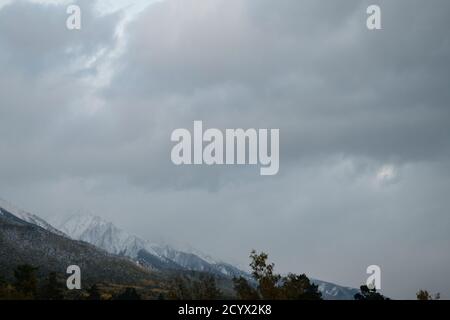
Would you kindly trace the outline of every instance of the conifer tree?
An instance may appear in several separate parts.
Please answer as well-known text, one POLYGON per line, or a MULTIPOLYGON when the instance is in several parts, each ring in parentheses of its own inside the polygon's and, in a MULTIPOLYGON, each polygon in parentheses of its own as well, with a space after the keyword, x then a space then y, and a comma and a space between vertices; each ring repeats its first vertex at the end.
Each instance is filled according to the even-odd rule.
POLYGON ((183 277, 179 276, 178 276, 173 279, 173 280, 170 286, 168 297, 171 299, 178 300, 192 300, 193 298, 192 291, 189 287, 188 281, 186 281, 183 277))
POLYGON ((283 299, 292 300, 320 300, 322 295, 318 289, 317 285, 313 284, 305 274, 299 275, 293 274, 289 274, 288 276, 283 278, 282 295, 283 299))
POLYGON ((247 280, 241 276, 241 277, 233 279, 234 284, 234 288, 239 299, 246 300, 256 300, 260 299, 260 297, 257 290, 249 284, 247 280))
POLYGON ((37 284, 36 271, 39 269, 30 265, 24 264, 26 265, 20 265, 14 270, 15 284, 14 284, 17 291, 22 294, 26 297, 30 299, 36 298, 37 292, 37 284))
POLYGON ((61 300, 64 298, 63 291, 63 284, 59 281, 58 280, 57 275, 55 272, 51 272, 48 276, 47 282, 45 285, 43 289, 42 298, 48 300, 61 300))
POLYGON ((194 282, 194 287, 193 289, 194 293, 193 295, 195 299, 204 300, 214 300, 218 299, 222 296, 222 292, 217 288, 215 278, 212 276, 205 276, 200 278, 200 280, 195 283, 194 282))
POLYGON ((376 288, 370 288, 366 285, 364 285, 360 287, 360 293, 355 294, 354 299, 357 300, 390 300, 376 291, 376 288))

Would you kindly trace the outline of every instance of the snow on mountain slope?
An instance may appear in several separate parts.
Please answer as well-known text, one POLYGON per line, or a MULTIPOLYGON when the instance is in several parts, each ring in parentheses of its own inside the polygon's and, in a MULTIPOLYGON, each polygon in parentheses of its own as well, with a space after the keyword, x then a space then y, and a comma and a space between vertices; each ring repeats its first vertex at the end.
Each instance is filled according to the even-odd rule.
POLYGON ((138 283, 147 282, 151 279, 156 280, 153 273, 137 265, 130 259, 113 255, 90 244, 81 241, 77 241, 45 229, 38 224, 49 227, 45 221, 33 215, 25 214, 9 204, 2 201, 0 208, 0 277, 12 280, 14 270, 20 265, 26 264, 38 267, 36 274, 40 279, 46 278, 50 272, 56 272, 64 276, 69 265, 78 265, 83 271, 83 285, 91 285, 95 283, 106 281, 112 283, 127 285, 134 285, 138 283), (30 222, 23 220, 18 217, 27 218, 30 222))
POLYGON ((185 251, 176 249, 166 244, 160 244, 141 239, 118 228, 110 222, 108 222, 99 217, 83 214, 81 215, 74 215, 63 221, 59 224, 59 229, 74 239, 85 241, 101 248, 111 253, 130 257, 146 265, 150 265, 156 268, 166 267, 214 273, 232 277, 233 276, 248 275, 232 265, 220 262, 207 255, 198 253, 195 249, 190 249, 185 251))
POLYGON ((205 261, 211 264, 218 264, 222 262, 214 258, 209 255, 202 252, 197 249, 192 247, 188 245, 181 248, 181 251, 193 254, 199 257, 205 261))
MULTIPOLYGON (((144 265, 149 265, 157 269, 174 268, 178 268, 213 273, 223 275, 231 278, 242 276, 250 280, 251 276, 247 273, 230 264, 216 260, 209 256, 202 253, 191 247, 186 247, 181 250, 175 249, 169 245, 153 243, 131 235, 98 217, 90 215, 75 215, 61 224, 60 229, 75 239, 82 240, 102 248, 111 253, 124 255, 132 258, 144 265)), ((328 282, 312 279, 322 293, 323 298, 328 300, 353 299, 354 294, 359 291, 355 289, 339 286, 328 282)))
POLYGON ((2 208, 3 209, 10 213, 14 215, 18 218, 26 222, 36 225, 45 229, 51 232, 62 236, 66 236, 65 234, 51 225, 41 218, 35 215, 18 208, 6 201, 0 198, 0 214, 3 214, 2 208))
MULTIPOLYGON (((153 243, 132 235, 118 228, 113 224, 93 215, 79 214, 73 216, 58 223, 60 230, 55 228, 40 217, 17 208, 4 200, 0 199, 0 217, 10 219, 17 218, 27 223, 35 225, 50 232, 64 237, 87 242, 112 254, 126 256, 147 267, 158 269, 179 269, 201 271, 224 275, 230 277, 243 276, 249 279, 251 275, 230 264, 216 260, 190 247, 180 250, 175 249, 169 245, 153 243)), ((354 294, 359 290, 341 286, 319 280, 311 279, 318 286, 323 298, 329 300, 346 300, 353 299, 354 294)))
POLYGON ((166 245, 162 245, 156 244, 129 234, 121 229, 117 228, 115 225, 96 216, 83 214, 77 214, 62 221, 58 228, 74 239, 81 240, 92 244, 114 254, 127 256, 139 261, 143 264, 157 268, 161 268, 165 266, 173 268, 201 270, 203 264, 208 264, 200 259, 193 256, 189 259, 186 258, 184 253, 178 251, 166 245))
POLYGON ((155 251, 154 251, 150 243, 137 237, 133 236, 118 228, 113 224, 104 220, 99 217, 90 215, 75 215, 65 220, 59 225, 59 229, 74 239, 81 240, 92 244, 114 254, 127 256, 133 258, 137 258, 139 251, 144 249, 155 256, 159 254, 155 251))
POLYGON ((340 286, 335 284, 315 279, 311 279, 312 282, 318 286, 318 290, 322 293, 322 298, 326 300, 353 300, 355 294, 360 291, 354 288, 340 286))

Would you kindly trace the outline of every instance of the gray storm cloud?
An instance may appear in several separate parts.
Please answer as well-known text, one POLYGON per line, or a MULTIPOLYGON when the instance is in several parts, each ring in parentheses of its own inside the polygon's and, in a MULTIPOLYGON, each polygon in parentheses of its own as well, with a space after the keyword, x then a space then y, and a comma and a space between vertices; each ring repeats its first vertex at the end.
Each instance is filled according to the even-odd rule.
POLYGON ((0 195, 42 216, 63 215, 84 207, 146 238, 160 237, 188 243, 213 255, 245 265, 251 248, 267 250, 282 272, 304 272, 321 279, 358 287, 365 280, 365 267, 376 263, 383 268, 383 292, 394 297, 413 297, 418 288, 426 288, 450 297, 448 271, 450 266, 449 201, 445 191, 449 189, 450 83, 449 1, 377 1, 382 8, 383 30, 372 33, 365 28, 367 1, 282 1, 169 0, 150 4, 126 25, 121 37, 117 31, 126 12, 98 14, 92 1, 79 1, 83 11, 83 29, 76 34, 65 29, 65 6, 15 1, 0 8, 0 195), (193 120, 202 120, 206 126, 216 128, 280 128, 280 173, 272 178, 260 177, 255 167, 175 167, 170 160, 170 133, 177 128, 192 128, 193 120))

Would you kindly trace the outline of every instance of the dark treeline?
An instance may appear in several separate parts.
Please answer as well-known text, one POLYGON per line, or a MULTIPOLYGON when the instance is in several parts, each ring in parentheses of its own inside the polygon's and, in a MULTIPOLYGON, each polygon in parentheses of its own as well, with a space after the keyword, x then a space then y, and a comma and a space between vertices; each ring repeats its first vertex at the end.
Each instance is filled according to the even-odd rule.
MULTIPOLYGON (((166 288, 155 293, 145 295, 146 299, 150 296, 154 299, 187 300, 207 300, 230 299, 253 300, 321 300, 322 296, 317 286, 304 274, 295 274, 291 273, 285 276, 276 273, 274 263, 268 262, 268 255, 263 252, 259 253, 252 251, 250 255, 251 277, 233 278, 231 286, 231 294, 223 292, 223 285, 218 285, 218 277, 208 274, 202 274, 196 277, 184 275, 175 276, 167 283, 166 288)), ((103 286, 95 283, 86 290, 67 290, 65 279, 54 272, 49 273, 44 279, 38 280, 37 274, 38 268, 28 265, 19 265, 13 271, 13 281, 7 281, 0 276, 0 299, 23 300, 55 300, 72 299, 95 300, 139 300, 143 298, 135 287, 125 287, 112 293, 105 290, 103 286)), ((354 297, 355 300, 389 300, 375 290, 363 285, 354 297)), ((436 300, 440 298, 439 294, 431 295, 427 290, 420 290, 416 295, 418 300, 436 300)))
MULTIPOLYGON (((39 281, 37 274, 38 268, 25 264, 17 266, 13 271, 14 279, 11 283, 7 281, 2 277, 0 277, 0 300, 59 300, 70 299, 99 300, 104 299, 101 290, 97 284, 92 285, 86 290, 76 290, 72 291, 67 289, 65 279, 61 276, 54 272, 49 273, 47 277, 39 281)), ((139 300, 140 297, 134 287, 124 288, 124 291, 113 296, 109 296, 109 299, 126 300, 139 300)))
POLYGON ((39 282, 36 273, 38 268, 26 264, 17 266, 15 270, 13 270, 14 280, 11 284, 0 277, 0 299, 28 300, 30 299, 59 300, 64 298, 63 291, 64 285, 58 278, 56 272, 49 273, 43 284, 39 286, 39 282))
MULTIPOLYGON (((274 263, 269 263, 267 254, 263 252, 259 253, 252 251, 250 257, 251 278, 247 278, 241 277, 233 279, 233 285, 235 295, 231 298, 245 300, 322 300, 322 295, 317 286, 304 274, 295 274, 291 273, 285 276, 275 273, 274 269, 275 267, 274 263)), ((168 297, 170 299, 191 300, 202 299, 211 300, 228 298, 217 287, 213 276, 207 276, 199 280, 192 280, 186 277, 178 277, 173 281, 168 297)), ((354 300, 389 300, 375 290, 377 289, 371 289, 364 285, 360 287, 360 292, 354 296, 354 300)))

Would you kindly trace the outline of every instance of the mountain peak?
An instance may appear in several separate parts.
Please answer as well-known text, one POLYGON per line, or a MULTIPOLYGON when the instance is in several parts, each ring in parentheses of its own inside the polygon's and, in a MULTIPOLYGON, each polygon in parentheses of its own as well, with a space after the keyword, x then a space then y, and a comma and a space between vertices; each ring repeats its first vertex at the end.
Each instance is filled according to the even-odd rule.
MULTIPOLYGON (((60 221, 57 225, 61 232, 39 217, 16 207, 7 201, 0 199, 0 221, 11 219, 20 221, 24 224, 33 224, 54 234, 61 235, 60 240, 76 247, 78 251, 84 248, 92 253, 88 256, 95 260, 99 256, 92 247, 86 247, 81 243, 72 240, 80 240, 91 244, 113 254, 112 256, 102 256, 102 259, 115 259, 113 255, 118 255, 130 258, 142 266, 162 270, 172 269, 202 271, 232 278, 241 276, 250 279, 251 275, 230 264, 218 261, 190 246, 185 245, 183 250, 175 249, 167 244, 156 244, 129 234, 115 226, 112 222, 106 220, 89 212, 79 210, 73 214, 60 221)), ((351 299, 357 290, 339 286, 319 280, 311 280, 317 284, 325 299, 351 299)), ((33 259, 40 259, 49 252, 46 248, 48 240, 43 240, 40 245, 39 250, 44 253, 34 254, 33 259)), ((65 252, 58 255, 60 259, 67 257, 69 252, 65 252)), ((119 273, 123 271, 121 267, 115 270, 119 273)), ((121 261, 115 260, 117 262, 126 264, 126 260, 121 261)), ((38 234, 48 236, 47 232, 38 234)), ((128 269, 133 265, 127 265, 128 269)))
POLYGON ((127 233, 110 222, 91 214, 76 214, 64 220, 59 226, 60 229, 74 239, 81 240, 92 244, 114 254, 127 256, 143 264, 156 268, 162 268, 166 267, 180 269, 210 272, 228 276, 241 275, 246 274, 234 266, 216 260, 194 248, 190 246, 183 246, 183 249, 176 249, 169 244, 152 242, 127 233))
POLYGON ((73 239, 85 241, 116 255, 123 255, 128 256, 134 259, 138 256, 139 251, 147 247, 147 242, 134 236, 115 226, 113 223, 93 214, 78 213, 68 217, 58 224, 59 229, 66 233, 73 239))

